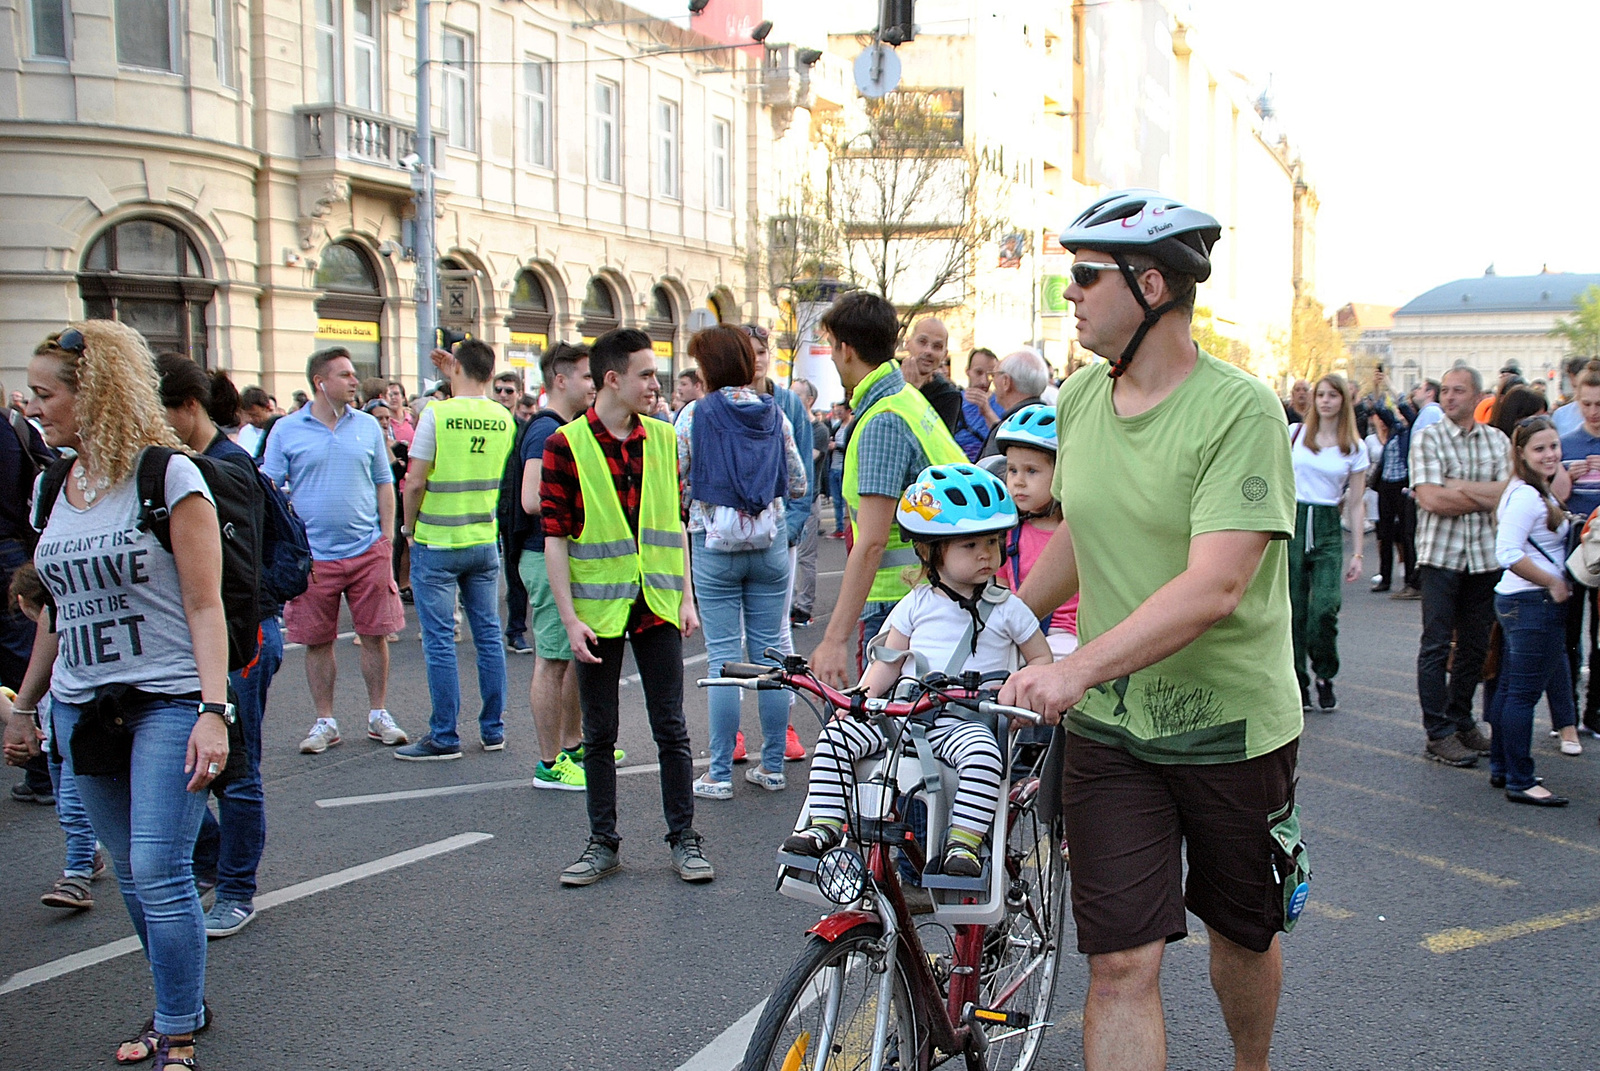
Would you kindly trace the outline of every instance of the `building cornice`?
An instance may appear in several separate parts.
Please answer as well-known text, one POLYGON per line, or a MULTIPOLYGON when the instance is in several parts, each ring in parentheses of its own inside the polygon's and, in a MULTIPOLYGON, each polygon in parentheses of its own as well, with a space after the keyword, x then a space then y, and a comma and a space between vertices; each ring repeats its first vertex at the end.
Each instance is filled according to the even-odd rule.
POLYGON ((86 153, 104 151, 108 146, 141 151, 159 151, 178 156, 210 158, 228 165, 256 170, 262 166, 263 155, 255 150, 213 140, 191 136, 180 136, 153 130, 72 122, 11 121, 0 121, 0 140, 13 152, 31 142, 46 144, 58 150, 64 145, 77 147, 86 153))

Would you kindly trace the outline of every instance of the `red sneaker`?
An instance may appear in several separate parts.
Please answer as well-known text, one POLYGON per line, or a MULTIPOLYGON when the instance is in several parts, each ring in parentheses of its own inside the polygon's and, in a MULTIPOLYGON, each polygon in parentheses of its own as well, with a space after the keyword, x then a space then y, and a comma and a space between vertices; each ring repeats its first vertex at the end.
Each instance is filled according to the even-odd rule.
POLYGON ((799 740, 795 728, 791 725, 786 729, 785 760, 790 762, 803 761, 807 756, 806 750, 799 740))
POLYGON ((743 763, 747 761, 747 757, 743 731, 736 731, 736 742, 732 757, 732 763, 743 763))

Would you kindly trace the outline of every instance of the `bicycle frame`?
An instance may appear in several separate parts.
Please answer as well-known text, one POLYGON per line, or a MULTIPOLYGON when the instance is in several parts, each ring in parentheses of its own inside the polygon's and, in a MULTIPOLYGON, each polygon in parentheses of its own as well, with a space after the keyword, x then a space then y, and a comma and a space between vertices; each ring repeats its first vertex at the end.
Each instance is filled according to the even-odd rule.
MULTIPOLYGON (((947 995, 943 995, 906 900, 891 847, 904 851, 919 872, 925 863, 914 840, 892 845, 877 839, 869 844, 866 859, 872 910, 853 907, 837 909, 808 930, 832 943, 863 925, 879 923, 890 960, 883 971, 876 1014, 872 1066, 880 1066, 884 1057, 894 964, 898 963, 908 979, 911 1001, 919 1020, 927 1019, 923 1048, 917 1054, 918 1070, 928 1067, 934 1048, 951 1057, 968 1051, 976 1031, 967 1016, 978 1001, 986 925, 956 924, 952 967, 947 995)), ((780 687, 810 692, 834 709, 857 715, 871 713, 894 717, 916 716, 941 701, 926 695, 913 702, 866 698, 860 693, 843 693, 807 675, 790 673, 783 667, 728 663, 723 668, 724 677, 699 681, 702 686, 725 685, 755 689, 780 687)), ((960 696, 945 696, 945 700, 975 702, 978 709, 1039 722, 1036 714, 980 700, 975 688, 962 688, 960 696)), ((1027 792, 1026 783, 1010 785, 1006 802, 1008 811, 1005 828, 1009 834, 1017 803, 1027 792)), ((1027 973, 1001 994, 1007 1000, 1027 980, 1027 973)), ((1004 851, 997 845, 992 866, 1008 866, 1004 851)), ((819 1051, 826 1051, 827 1036, 819 1040, 819 1051)), ((985 1045, 988 1037, 977 1030, 985 1045)))

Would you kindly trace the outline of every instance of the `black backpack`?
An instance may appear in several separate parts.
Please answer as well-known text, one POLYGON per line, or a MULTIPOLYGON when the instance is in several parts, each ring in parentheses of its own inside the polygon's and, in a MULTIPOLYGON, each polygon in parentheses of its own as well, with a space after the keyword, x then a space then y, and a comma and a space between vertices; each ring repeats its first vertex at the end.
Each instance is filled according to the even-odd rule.
MULTIPOLYGON (((228 639, 230 673, 250 665, 257 657, 260 621, 259 596, 263 540, 263 519, 267 509, 261 479, 242 466, 201 456, 187 455, 198 468, 215 501, 222 546, 222 593, 228 639)), ((172 552, 170 520, 165 491, 165 475, 170 458, 180 451, 152 445, 142 452, 137 463, 136 490, 139 502, 138 529, 153 533, 164 550, 172 552)), ((45 471, 35 507, 34 527, 42 531, 74 461, 63 458, 45 471)))

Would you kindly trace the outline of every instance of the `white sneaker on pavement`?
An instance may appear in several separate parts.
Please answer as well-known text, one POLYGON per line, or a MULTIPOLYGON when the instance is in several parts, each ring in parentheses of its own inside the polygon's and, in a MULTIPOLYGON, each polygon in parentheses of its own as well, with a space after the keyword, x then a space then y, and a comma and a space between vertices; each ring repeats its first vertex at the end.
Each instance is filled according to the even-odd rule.
POLYGON ((307 737, 300 743, 299 750, 305 754, 320 754, 329 748, 342 742, 336 720, 329 718, 318 718, 307 737))
POLYGON ((408 734, 399 727, 387 710, 383 710, 375 717, 369 716, 368 738, 388 746, 404 745, 409 742, 408 734))

